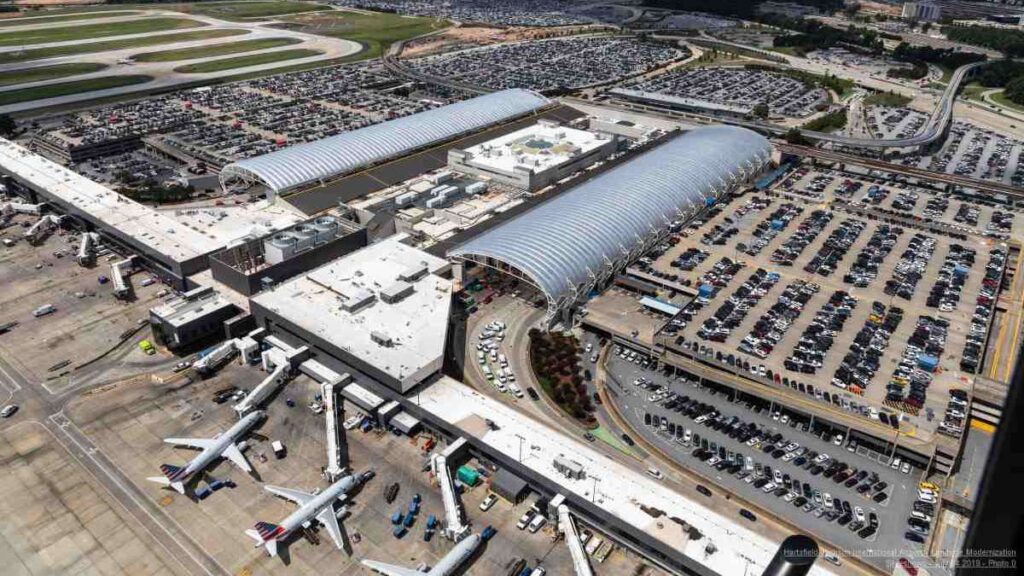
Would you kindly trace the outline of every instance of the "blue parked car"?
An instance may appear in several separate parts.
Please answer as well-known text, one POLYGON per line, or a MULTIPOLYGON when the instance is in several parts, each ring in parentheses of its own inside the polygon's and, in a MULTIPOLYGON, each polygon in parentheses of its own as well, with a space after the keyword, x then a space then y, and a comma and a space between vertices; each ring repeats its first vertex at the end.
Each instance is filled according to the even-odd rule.
POLYGON ((481 534, 482 540, 486 541, 492 538, 496 534, 496 530, 491 526, 487 526, 481 534))
POLYGON ((403 515, 399 512, 396 511, 392 516, 391 519, 391 523, 395 525, 401 524, 403 520, 403 515))
POLYGON ((431 514, 429 515, 427 520, 426 527, 428 530, 432 530, 436 528, 437 524, 438 524, 436 516, 431 514))

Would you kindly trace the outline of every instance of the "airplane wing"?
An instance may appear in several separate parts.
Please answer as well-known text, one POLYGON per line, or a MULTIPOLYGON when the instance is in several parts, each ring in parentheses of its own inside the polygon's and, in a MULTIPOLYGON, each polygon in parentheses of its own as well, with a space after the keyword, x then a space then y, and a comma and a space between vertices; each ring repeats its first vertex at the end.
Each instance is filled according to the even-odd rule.
POLYGON ((362 564, 377 572, 385 575, 386 576, 424 576, 424 573, 414 569, 407 568, 370 560, 361 560, 362 564))
POLYGON ((297 490, 279 487, 271 485, 264 485, 265 489, 269 492, 293 502, 301 506, 305 504, 314 498, 314 495, 297 490))
POLYGON ((343 549, 344 543, 341 531, 336 514, 332 506, 327 506, 315 517, 326 529, 335 543, 338 549, 343 549))
POLYGON ((167 443, 180 446, 186 446, 197 449, 204 450, 215 445, 215 440, 211 439, 179 438, 168 438, 164 440, 167 443))
POLYGON ((221 455, 223 457, 231 461, 236 466, 247 473, 252 473, 252 468, 239 449, 236 444, 229 444, 224 450, 221 455))

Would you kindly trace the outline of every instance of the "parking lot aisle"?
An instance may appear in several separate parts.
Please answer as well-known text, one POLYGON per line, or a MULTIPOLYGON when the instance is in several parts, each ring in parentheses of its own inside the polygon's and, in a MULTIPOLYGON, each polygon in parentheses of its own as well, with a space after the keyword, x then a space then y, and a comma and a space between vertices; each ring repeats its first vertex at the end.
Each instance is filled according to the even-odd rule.
POLYGON ((873 460, 849 452, 846 448, 785 425, 765 414, 758 414, 747 409, 745 404, 736 404, 721 394, 714 394, 709 390, 678 382, 660 373, 642 369, 613 355, 606 365, 614 378, 610 386, 617 380, 621 387, 618 403, 622 415, 640 436, 668 454, 685 467, 692 468, 699 474, 711 477, 717 484, 803 528, 818 533, 834 544, 849 550, 871 551, 883 542, 891 544, 902 540, 903 522, 909 500, 913 498, 913 476, 905 475, 873 460), (702 471, 703 464, 690 455, 691 450, 670 439, 665 432, 655 432, 643 423, 643 414, 647 411, 670 418, 706 438, 775 468, 805 483, 810 482, 818 490, 849 501, 852 506, 863 508, 866 514, 874 510, 880 518, 879 532, 865 541, 847 529, 805 513, 779 498, 759 491, 732 475, 710 468, 702 471), (817 452, 828 454, 858 469, 875 472, 887 486, 888 499, 882 506, 859 495, 854 491, 821 476, 813 476, 789 463, 784 463, 695 422, 648 399, 648 392, 631 384, 638 377, 647 378, 658 384, 669 386, 680 395, 687 395, 716 407, 725 415, 738 417, 744 422, 752 423, 817 452))

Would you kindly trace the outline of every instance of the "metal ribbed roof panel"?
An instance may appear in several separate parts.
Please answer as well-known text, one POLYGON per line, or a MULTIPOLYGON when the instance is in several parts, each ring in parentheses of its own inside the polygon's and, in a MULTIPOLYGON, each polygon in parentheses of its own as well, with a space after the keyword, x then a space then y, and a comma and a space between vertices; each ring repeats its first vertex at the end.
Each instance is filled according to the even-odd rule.
POLYGON ((594 278, 603 278, 626 261, 653 238, 657 238, 675 220, 695 213, 706 201, 730 191, 737 181, 748 178, 761 170, 771 157, 771 145, 765 138, 749 130, 728 125, 698 128, 636 157, 609 171, 482 234, 449 252, 449 256, 485 257, 510 265, 524 273, 543 291, 550 302, 563 302, 582 288, 592 287, 594 278))
POLYGON ((319 181, 397 156, 410 151, 528 113, 551 103, 548 99, 534 92, 521 89, 510 89, 481 96, 308 143, 294 145, 284 149, 229 164, 222 170, 221 180, 237 177, 257 179, 276 192, 319 181))

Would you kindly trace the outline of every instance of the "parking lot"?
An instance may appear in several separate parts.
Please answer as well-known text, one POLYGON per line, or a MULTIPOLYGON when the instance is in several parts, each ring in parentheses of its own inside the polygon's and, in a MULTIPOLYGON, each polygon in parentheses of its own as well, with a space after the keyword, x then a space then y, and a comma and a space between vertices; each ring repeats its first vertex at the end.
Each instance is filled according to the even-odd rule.
POLYGON ((758 70, 719 67, 690 70, 679 70, 659 75, 630 86, 631 89, 696 100, 709 104, 729 105, 752 111, 757 105, 767 105, 771 115, 793 117, 805 117, 829 104, 829 96, 825 90, 813 87, 785 75, 758 70))
POLYGON ((586 36, 522 42, 475 48, 458 52, 406 61, 406 65, 420 73, 453 81, 466 85, 477 86, 493 90, 512 88, 525 88, 539 91, 585 87, 617 80, 652 70, 668 62, 686 57, 687 51, 667 43, 644 41, 629 37, 586 36))
POLYGON ((373 9, 411 15, 443 18, 466 23, 483 23, 499 26, 534 26, 547 27, 578 25, 594 23, 594 19, 574 12, 582 9, 578 4, 564 0, 529 0, 513 3, 509 3, 503 0, 458 0, 440 3, 429 0, 332 0, 331 4, 364 9, 373 9))
POLYGON ((897 108, 882 106, 869 106, 865 111, 867 118, 867 126, 871 135, 880 139, 887 139, 908 138, 920 132, 927 122, 928 114, 906 108, 897 108))
MULTIPOLYGON (((92 150, 111 152, 119 141, 151 135, 158 138, 163 145, 206 166, 220 166, 232 161, 272 151, 283 145, 312 141, 386 120, 419 112, 438 105, 439 96, 434 102, 413 95, 424 93, 394 89, 402 83, 377 61, 280 74, 217 86, 183 90, 134 102, 115 104, 42 119, 26 135, 65 155, 78 159, 92 150)), ((81 165, 83 170, 100 168, 90 161, 81 165)), ((109 178, 117 170, 107 170, 109 178)))
MULTIPOLYGON (((984 357, 985 342, 994 322, 993 309, 1008 256, 1005 249, 964 233, 974 229, 957 224, 953 213, 947 217, 956 235, 869 219, 861 214, 882 208, 909 214, 933 201, 926 192, 853 180, 837 173, 809 171, 803 167, 782 180, 771 194, 749 194, 718 206, 653 250, 654 258, 641 259, 641 269, 666 281, 697 289, 698 295, 662 330, 678 347, 759 379, 799 390, 817 399, 896 427, 898 419, 919 438, 930 439, 937 430, 958 437, 964 426, 962 411, 951 405, 950 390, 968 388, 965 375, 976 372, 984 357)), ((996 208, 968 204, 979 213, 981 227, 998 217, 996 208)), ((1002 220, 1008 234, 1013 233, 1011 218, 1002 220)))
MULTIPOLYGON (((0 337, 0 350, 20 371, 52 392, 57 392, 71 384, 69 374, 75 367, 120 343, 124 333, 140 329, 139 321, 148 320, 148 309, 159 303, 164 287, 158 282, 144 286, 142 280, 149 276, 143 272, 137 273, 132 280, 134 299, 128 302, 116 300, 109 283, 101 284, 99 278, 110 274, 108 262, 103 256, 92 268, 81 267, 75 258, 78 249, 77 234, 66 232, 51 235, 37 246, 20 239, 24 230, 19 224, 36 221, 31 217, 18 215, 2 233, 3 238, 18 240, 13 246, 0 246, 0 279, 8 287, 0 297, 0 324, 18 322, 0 337), (55 311, 37 317, 32 313, 46 304, 51 304, 55 311)), ((136 348, 134 362, 147 358, 136 348)), ((111 255, 119 261, 123 256, 111 255)))
POLYGON ((810 421, 781 407, 743 401, 734 403, 731 396, 652 369, 620 356, 614 346, 606 365, 613 399, 620 413, 638 433, 683 466, 708 479, 711 492, 723 488, 826 540, 830 544, 860 555, 865 561, 885 568, 893 559, 886 554, 895 549, 920 551, 919 545, 903 538, 920 471, 899 464, 893 470, 886 455, 878 453, 857 442, 851 444, 845 430, 810 421), (872 513, 877 520, 877 531, 864 530, 872 525, 872 513))
MULTIPOLYGON (((942 148, 934 154, 924 155, 914 154, 899 159, 900 163, 938 171, 1019 186, 1024 186, 1024 165, 1021 161, 1021 156, 1024 151, 1024 142, 964 121, 954 120, 951 126, 949 136, 943 143, 942 148)), ((925 116, 918 112, 908 113, 908 117, 919 118, 925 116)))

